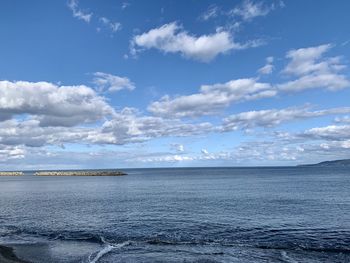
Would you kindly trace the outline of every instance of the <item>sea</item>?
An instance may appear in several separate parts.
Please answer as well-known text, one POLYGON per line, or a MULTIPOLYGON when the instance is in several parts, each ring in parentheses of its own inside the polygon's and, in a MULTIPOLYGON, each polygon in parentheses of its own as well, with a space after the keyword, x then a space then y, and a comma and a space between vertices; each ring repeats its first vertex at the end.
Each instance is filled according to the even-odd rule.
POLYGON ((0 176, 0 244, 13 247, 18 257, 34 263, 67 262, 97 263, 132 262, 273 262, 350 262, 350 167, 256 167, 252 168, 180 168, 158 169, 124 169, 129 175, 113 177, 35 177, 31 171, 20 177, 0 176))

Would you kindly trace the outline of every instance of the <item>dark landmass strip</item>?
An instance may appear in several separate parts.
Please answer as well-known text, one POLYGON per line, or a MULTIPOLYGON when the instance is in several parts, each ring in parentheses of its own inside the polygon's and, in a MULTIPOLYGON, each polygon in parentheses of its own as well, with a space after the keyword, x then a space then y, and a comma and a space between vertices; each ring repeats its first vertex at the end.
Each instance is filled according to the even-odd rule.
POLYGON ((0 171, 0 176, 22 176, 23 174, 23 172, 17 171, 0 171))
POLYGON ((77 170, 75 171, 39 171, 34 173, 34 175, 39 176, 122 176, 127 174, 121 171, 111 170, 77 170))
POLYGON ((13 251, 13 248, 1 245, 0 246, 0 262, 3 263, 31 263, 28 261, 22 260, 17 257, 13 251))
POLYGON ((350 167, 350 159, 344 159, 342 160, 326 161, 315 164, 310 164, 298 165, 304 167, 306 166, 309 167, 309 166, 316 167, 350 167))

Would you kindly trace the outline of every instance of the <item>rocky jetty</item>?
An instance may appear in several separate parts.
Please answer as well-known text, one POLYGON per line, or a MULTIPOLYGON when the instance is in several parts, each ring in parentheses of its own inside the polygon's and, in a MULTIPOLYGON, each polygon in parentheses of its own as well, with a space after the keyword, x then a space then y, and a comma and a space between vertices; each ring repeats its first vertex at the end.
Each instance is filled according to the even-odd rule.
POLYGON ((17 171, 0 171, 0 176, 22 176, 23 174, 23 172, 17 171))
POLYGON ((34 173, 35 176, 122 176, 127 174, 121 171, 109 170, 77 170, 75 171, 39 171, 34 173))

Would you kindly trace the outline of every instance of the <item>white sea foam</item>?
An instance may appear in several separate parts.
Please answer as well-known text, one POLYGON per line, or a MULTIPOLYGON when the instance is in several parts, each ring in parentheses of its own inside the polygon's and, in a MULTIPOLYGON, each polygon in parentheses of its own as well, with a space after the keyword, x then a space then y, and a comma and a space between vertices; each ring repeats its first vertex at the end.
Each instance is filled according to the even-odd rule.
POLYGON ((103 249, 99 251, 95 257, 91 260, 90 259, 90 263, 95 263, 102 257, 106 254, 110 252, 112 250, 113 250, 114 247, 110 245, 106 245, 103 249))
POLYGON ((282 257, 286 262, 293 263, 297 263, 299 262, 295 260, 288 255, 286 251, 282 251, 281 253, 282 257))
POLYGON ((111 251, 115 249, 119 249, 125 246, 130 244, 130 242, 128 241, 122 243, 114 244, 110 244, 106 242, 103 238, 100 239, 106 244, 96 255, 93 259, 90 259, 92 255, 90 255, 89 259, 89 263, 97 263, 99 259, 103 257, 103 256, 107 254, 111 251))

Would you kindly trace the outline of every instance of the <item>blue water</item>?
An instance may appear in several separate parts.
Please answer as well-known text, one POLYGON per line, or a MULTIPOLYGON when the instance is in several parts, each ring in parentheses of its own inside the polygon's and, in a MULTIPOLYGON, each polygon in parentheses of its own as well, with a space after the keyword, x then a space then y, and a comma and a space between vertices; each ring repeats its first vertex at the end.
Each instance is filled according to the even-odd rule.
POLYGON ((210 168, 176 169, 144 169, 126 170, 129 175, 120 177, 36 177, 29 174, 21 177, 0 177, 0 244, 12 245, 20 257, 36 262, 209 262, 350 262, 350 168, 328 168, 296 167, 292 168, 210 168))

